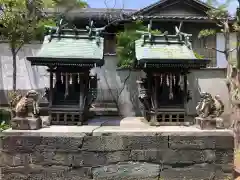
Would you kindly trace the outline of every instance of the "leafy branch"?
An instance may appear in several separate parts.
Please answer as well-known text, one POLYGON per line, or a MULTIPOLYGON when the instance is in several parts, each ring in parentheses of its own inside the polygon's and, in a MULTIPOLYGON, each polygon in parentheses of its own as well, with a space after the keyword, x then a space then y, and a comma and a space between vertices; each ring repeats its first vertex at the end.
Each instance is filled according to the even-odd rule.
MULTIPOLYGON (((134 62, 135 58, 135 41, 139 39, 141 36, 141 34, 136 30, 141 31, 148 31, 147 27, 143 25, 142 21, 139 21, 139 20, 126 25, 124 31, 118 33, 117 36, 117 55, 119 59, 118 66, 118 67, 125 68, 129 68, 133 67, 134 62)), ((156 34, 160 34, 162 33, 158 30, 152 30, 151 33, 156 34)))
MULTIPOLYGON (((213 20, 219 28, 221 30, 218 32, 222 32, 224 36, 225 41, 224 50, 220 50, 214 47, 208 47, 206 43, 205 48, 207 49, 214 50, 218 52, 223 53, 225 56, 227 61, 229 61, 229 56, 231 52, 237 49, 237 47, 232 49, 230 49, 230 33, 231 29, 229 23, 229 18, 230 16, 228 12, 227 8, 230 2, 230 0, 226 0, 225 3, 221 4, 217 3, 219 2, 215 0, 209 0, 207 1, 210 6, 213 7, 215 6, 217 8, 211 8, 207 13, 209 19, 213 20)), ((199 32, 198 38, 205 38, 211 36, 215 36, 218 31, 214 29, 204 29, 199 32)), ((235 24, 236 28, 234 29, 237 29, 237 27, 235 24)))

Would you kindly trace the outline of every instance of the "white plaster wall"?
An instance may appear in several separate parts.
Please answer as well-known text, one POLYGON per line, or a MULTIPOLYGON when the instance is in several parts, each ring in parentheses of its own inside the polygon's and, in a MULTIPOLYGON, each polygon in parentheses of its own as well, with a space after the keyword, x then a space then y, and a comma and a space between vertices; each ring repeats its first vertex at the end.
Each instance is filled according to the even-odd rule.
POLYGON ((229 98, 228 91, 226 85, 226 81, 225 77, 226 73, 226 69, 222 68, 218 68, 212 69, 214 68, 209 68, 207 69, 195 70, 191 71, 191 72, 188 77, 189 81, 189 89, 191 90, 193 99, 188 103, 188 113, 192 115, 194 115, 196 112, 195 108, 200 97, 200 91, 204 92, 208 92, 212 94, 214 96, 219 94, 225 106, 225 110, 223 114, 224 118, 230 115, 231 113, 231 109, 229 103, 229 98))

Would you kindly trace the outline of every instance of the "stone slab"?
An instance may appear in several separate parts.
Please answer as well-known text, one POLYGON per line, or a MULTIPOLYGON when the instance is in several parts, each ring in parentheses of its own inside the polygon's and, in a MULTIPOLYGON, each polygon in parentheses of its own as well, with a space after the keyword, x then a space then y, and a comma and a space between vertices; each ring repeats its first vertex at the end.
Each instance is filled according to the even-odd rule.
POLYGON ((187 127, 185 126, 166 126, 154 127, 150 126, 140 127, 131 126, 133 127, 127 126, 123 127, 119 126, 101 126, 93 131, 93 136, 100 136, 105 135, 110 136, 110 135, 114 136, 125 135, 139 136, 148 135, 161 135, 168 136, 173 135, 180 136, 178 135, 185 136, 233 136, 233 131, 228 129, 222 129, 206 130, 202 130, 194 126, 187 127))
POLYGON ((91 135, 94 130, 99 128, 101 126, 50 126, 48 127, 42 128, 38 130, 15 130, 11 128, 8 129, 3 131, 2 133, 3 135, 14 136, 51 136, 60 136, 69 137, 91 135))
POLYGON ((17 117, 13 118, 10 122, 11 122, 11 125, 12 129, 21 130, 37 130, 41 128, 42 128, 42 122, 41 118, 32 118, 28 117, 24 118, 17 117))
POLYGON ((108 126, 112 126, 129 127, 140 127, 144 128, 145 127, 149 127, 149 124, 145 122, 143 117, 127 117, 122 119, 121 117, 99 117, 92 119, 88 120, 87 124, 90 125, 95 125, 108 126))
POLYGON ((83 136, 87 135, 98 136, 130 136, 128 135, 135 136, 150 136, 154 135, 167 136, 197 136, 218 136, 233 137, 233 131, 228 129, 202 130, 196 127, 176 126, 167 126, 153 127, 149 126, 143 127, 138 127, 132 126, 134 127, 124 126, 111 126, 89 125, 85 125, 83 126, 51 126, 37 130, 14 130, 10 128, 2 132, 3 135, 33 136, 83 136))

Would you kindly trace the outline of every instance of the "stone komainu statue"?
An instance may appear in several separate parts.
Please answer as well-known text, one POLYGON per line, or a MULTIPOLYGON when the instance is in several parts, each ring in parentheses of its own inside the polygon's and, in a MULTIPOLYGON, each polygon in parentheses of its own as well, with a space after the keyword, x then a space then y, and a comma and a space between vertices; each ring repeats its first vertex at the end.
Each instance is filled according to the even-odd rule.
POLYGON ((216 118, 214 117, 219 117, 224 111, 224 105, 219 96, 217 94, 214 98, 210 93, 203 92, 202 94, 201 92, 201 98, 196 108, 196 109, 198 116, 204 118, 209 117, 216 118))
POLYGON ((39 117, 39 111, 37 103, 39 97, 39 93, 34 90, 29 90, 26 95, 21 98, 17 103, 14 109, 15 112, 14 113, 16 117, 24 118, 28 117, 32 117, 34 118, 39 117))

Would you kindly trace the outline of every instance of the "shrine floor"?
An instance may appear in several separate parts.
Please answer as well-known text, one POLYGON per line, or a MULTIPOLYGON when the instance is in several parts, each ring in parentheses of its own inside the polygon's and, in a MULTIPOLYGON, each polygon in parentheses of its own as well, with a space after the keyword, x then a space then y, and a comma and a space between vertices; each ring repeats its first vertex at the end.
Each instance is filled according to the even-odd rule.
POLYGON ((151 127, 143 123, 137 118, 126 118, 122 120, 98 119, 91 120, 87 126, 52 126, 38 130, 13 130, 9 129, 4 131, 1 136, 0 143, 1 147, 0 160, 2 179, 7 180, 51 180, 142 180, 208 180, 212 179, 221 180, 233 179, 234 140, 232 131, 228 130, 201 130, 196 127, 174 126, 151 127))

